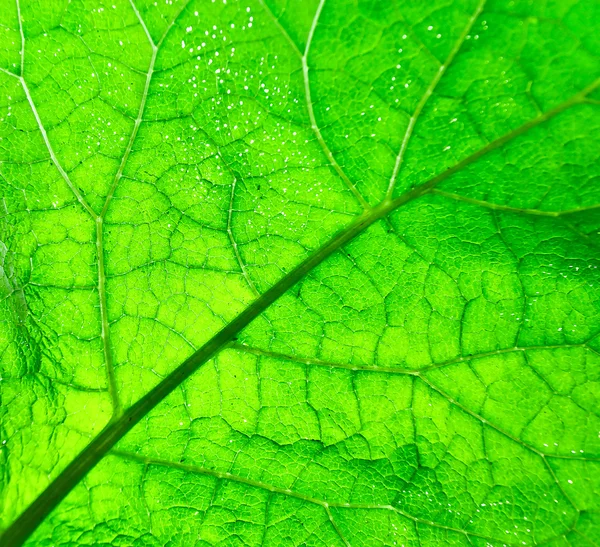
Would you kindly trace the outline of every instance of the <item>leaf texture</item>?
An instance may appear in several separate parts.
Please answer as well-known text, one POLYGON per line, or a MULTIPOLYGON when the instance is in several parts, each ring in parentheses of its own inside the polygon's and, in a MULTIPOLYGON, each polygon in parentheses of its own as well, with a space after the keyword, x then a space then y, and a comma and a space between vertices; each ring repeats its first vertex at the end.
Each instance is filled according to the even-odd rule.
POLYGON ((369 0, 110 0, 5 0, 0 11, 0 182, 3 197, 0 224, 0 409, 0 496, 2 545, 223 546, 498 546, 590 547, 600 544, 600 79, 599 5, 595 0, 473 0, 420 2, 369 0))

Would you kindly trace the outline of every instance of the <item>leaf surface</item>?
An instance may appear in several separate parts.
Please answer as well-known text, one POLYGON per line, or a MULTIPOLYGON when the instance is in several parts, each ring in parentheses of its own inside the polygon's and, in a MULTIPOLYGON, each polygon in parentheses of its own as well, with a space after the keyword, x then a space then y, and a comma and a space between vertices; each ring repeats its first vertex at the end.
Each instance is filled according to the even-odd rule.
POLYGON ((489 545, 588 546, 600 544, 600 152, 598 4, 592 0, 545 2, 494 0, 416 3, 368 0, 152 1, 18 0, 1 9, 0 67, 1 301, 0 337, 1 391, 0 508, 3 545, 111 545, 386 546, 489 545))

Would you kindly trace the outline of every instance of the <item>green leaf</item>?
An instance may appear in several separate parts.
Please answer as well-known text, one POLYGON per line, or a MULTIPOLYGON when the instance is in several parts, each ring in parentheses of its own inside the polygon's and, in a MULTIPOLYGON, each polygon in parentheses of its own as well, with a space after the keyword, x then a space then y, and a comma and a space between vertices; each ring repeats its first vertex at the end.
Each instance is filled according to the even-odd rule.
POLYGON ((2 188, 0 338, 0 526, 3 545, 222 546, 502 546, 589 547, 600 544, 600 81, 599 5, 593 0, 472 0, 419 2, 371 0, 110 0, 5 0, 0 11, 0 184, 2 188))

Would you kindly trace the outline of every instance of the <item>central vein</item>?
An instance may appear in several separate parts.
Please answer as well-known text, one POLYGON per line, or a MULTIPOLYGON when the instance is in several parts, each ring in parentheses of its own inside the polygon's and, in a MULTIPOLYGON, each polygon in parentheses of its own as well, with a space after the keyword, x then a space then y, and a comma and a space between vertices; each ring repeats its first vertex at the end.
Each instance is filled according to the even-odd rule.
POLYGON ((2 538, 2 546, 19 547, 46 517, 96 464, 138 423, 153 409, 205 363, 230 344, 237 334, 241 331, 287 291, 333 254, 376 222, 402 206, 429 193, 439 184, 457 172, 534 127, 550 119, 572 106, 585 102, 586 96, 600 85, 600 78, 570 99, 494 141, 432 179, 395 199, 386 199, 378 205, 362 214, 258 298, 232 321, 189 357, 149 392, 120 415, 112 420, 105 428, 62 472, 5 532, 2 538))

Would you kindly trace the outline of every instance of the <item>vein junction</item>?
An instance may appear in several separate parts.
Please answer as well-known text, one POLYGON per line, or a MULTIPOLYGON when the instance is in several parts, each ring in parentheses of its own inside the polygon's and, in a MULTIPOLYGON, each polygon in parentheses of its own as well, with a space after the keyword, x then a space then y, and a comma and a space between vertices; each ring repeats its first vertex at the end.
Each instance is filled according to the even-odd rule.
MULTIPOLYGON (((511 208, 440 191, 437 185, 487 154, 571 107, 588 101, 588 95, 599 86, 599 80, 558 106, 490 143, 445 171, 398 197, 393 196, 409 142, 422 110, 459 50, 484 6, 480 3, 448 56, 431 81, 412 115, 397 156, 386 198, 374 207, 370 206, 338 163, 323 137, 314 113, 308 59, 313 38, 325 0, 320 2, 312 22, 305 49, 302 53, 280 24, 280 29, 297 52, 301 64, 306 106, 314 135, 330 165, 347 187, 363 210, 350 224, 261 295, 254 286, 238 251, 231 227, 235 183, 232 187, 227 228, 241 270, 256 296, 254 302, 135 404, 125 409, 121 403, 115 378, 107 308, 105 254, 103 235, 104 220, 129 158, 142 123, 159 50, 178 17, 170 24, 160 40, 156 44, 132 0, 131 5, 150 44, 151 54, 139 107, 127 145, 104 203, 99 214, 91 207, 58 160, 49 139, 24 76, 25 41, 21 25, 22 50, 19 76, 3 71, 19 80, 52 161, 79 204, 94 221, 98 270, 97 288, 99 300, 104 358, 114 415, 108 426, 59 476, 7 532, 9 539, 13 530, 33 530, 81 479, 108 453, 149 465, 163 465, 243 483, 284 495, 295 497, 323 507, 332 522, 333 518, 330 508, 357 508, 395 511, 414 521, 473 536, 477 535, 413 517, 389 505, 369 505, 332 503, 229 474, 147 458, 113 449, 114 445, 154 408, 211 358, 229 346, 243 351, 288 360, 298 360, 292 357, 238 345, 230 346, 237 334, 306 275, 372 225, 403 206, 428 194, 435 193, 444 197, 494 209, 530 215, 564 217, 583 210, 547 211, 511 208)), ((462 405, 436 386, 426 375, 427 369, 403 371, 391 368, 345 365, 304 359, 305 364, 358 370, 405 374, 413 376, 465 412, 542 457, 547 466, 548 457, 560 457, 544 453, 488 422, 483 417, 462 405)), ((524 352, 534 348, 517 347, 503 350, 499 353, 524 352)), ((430 366, 431 369, 444 367, 460 360, 430 366)), ((348 543, 336 526, 343 543, 348 543)), ((475 359, 479 357, 471 356, 464 359, 475 359)))

